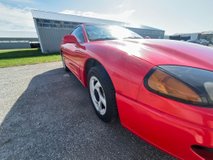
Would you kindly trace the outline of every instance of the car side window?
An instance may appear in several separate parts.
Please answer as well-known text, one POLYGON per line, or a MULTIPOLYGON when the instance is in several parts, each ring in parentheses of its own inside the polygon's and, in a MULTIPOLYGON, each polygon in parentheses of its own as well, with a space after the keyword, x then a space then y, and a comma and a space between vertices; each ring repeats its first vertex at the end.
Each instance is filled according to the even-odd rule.
POLYGON ((72 33, 72 35, 74 35, 77 39, 79 43, 84 43, 85 41, 83 33, 83 30, 81 26, 79 26, 79 27, 75 29, 72 33))

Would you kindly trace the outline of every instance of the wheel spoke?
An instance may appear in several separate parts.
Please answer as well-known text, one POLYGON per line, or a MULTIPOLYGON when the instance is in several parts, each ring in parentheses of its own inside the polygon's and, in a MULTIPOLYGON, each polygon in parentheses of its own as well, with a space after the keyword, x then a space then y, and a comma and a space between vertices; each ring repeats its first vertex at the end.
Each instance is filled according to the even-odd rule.
POLYGON ((98 92, 99 90, 99 89, 101 86, 100 82, 98 80, 94 86, 95 90, 96 88, 98 92))
POLYGON ((100 100, 100 101, 104 106, 105 108, 106 106, 106 101, 105 96, 104 98, 102 94, 99 94, 100 100))
POLYGON ((100 113, 103 109, 101 103, 103 102, 99 101, 98 104, 98 108, 100 113))

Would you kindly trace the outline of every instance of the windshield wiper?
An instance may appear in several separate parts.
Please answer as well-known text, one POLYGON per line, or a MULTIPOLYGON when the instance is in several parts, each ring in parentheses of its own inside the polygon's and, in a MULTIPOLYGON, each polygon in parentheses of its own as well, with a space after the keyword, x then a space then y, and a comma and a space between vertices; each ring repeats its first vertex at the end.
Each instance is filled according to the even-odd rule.
POLYGON ((133 37, 129 36, 131 37, 126 37, 123 39, 144 39, 141 37, 131 36, 133 37))
POLYGON ((107 38, 103 38, 91 39, 91 41, 95 41, 104 40, 115 40, 117 38, 111 38, 113 37, 109 38, 105 37, 107 38))

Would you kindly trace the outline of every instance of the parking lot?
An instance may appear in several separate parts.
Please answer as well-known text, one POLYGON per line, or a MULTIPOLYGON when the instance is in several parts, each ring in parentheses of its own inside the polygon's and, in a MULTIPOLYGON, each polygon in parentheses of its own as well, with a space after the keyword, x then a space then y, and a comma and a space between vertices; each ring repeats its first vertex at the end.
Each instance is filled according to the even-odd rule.
POLYGON ((0 147, 0 160, 24 159, 28 160, 33 159, 37 160, 42 159, 60 160, 73 159, 102 159, 141 160, 164 160, 175 159, 143 141, 121 126, 118 120, 113 124, 106 124, 97 118, 91 105, 87 91, 73 75, 64 71, 60 62, 15 67, 5 68, 0 69, 0 147))

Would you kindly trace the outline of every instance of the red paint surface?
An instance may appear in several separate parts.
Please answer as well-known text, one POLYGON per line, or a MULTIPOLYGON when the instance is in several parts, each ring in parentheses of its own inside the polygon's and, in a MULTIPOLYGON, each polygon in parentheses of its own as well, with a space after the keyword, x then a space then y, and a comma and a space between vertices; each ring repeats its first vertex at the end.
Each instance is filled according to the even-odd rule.
POLYGON ((146 140, 152 144, 180 159, 195 160, 203 159, 191 150, 191 145, 201 145, 209 148, 213 148, 213 108, 205 108, 186 104, 165 98, 150 92, 143 86, 143 80, 146 74, 155 66, 164 64, 173 65, 181 65, 194 67, 213 71, 213 49, 193 44, 168 40, 153 40, 149 39, 135 40, 119 40, 103 41, 89 42, 85 33, 84 34, 86 42, 81 45, 85 47, 85 49, 79 48, 75 44, 67 43, 61 45, 61 50, 65 58, 66 65, 76 76, 84 86, 87 86, 86 82, 85 65, 89 59, 94 59, 104 66, 112 81, 116 92, 117 103, 121 124, 130 130, 140 137, 146 140))

